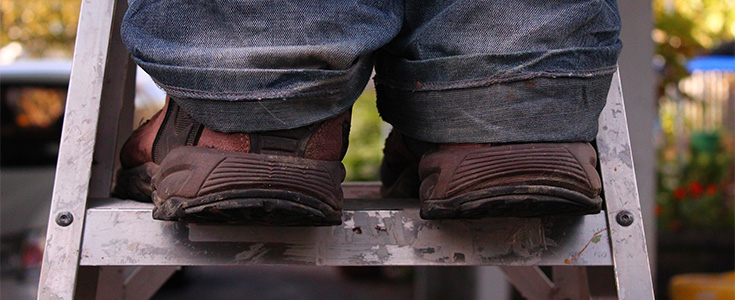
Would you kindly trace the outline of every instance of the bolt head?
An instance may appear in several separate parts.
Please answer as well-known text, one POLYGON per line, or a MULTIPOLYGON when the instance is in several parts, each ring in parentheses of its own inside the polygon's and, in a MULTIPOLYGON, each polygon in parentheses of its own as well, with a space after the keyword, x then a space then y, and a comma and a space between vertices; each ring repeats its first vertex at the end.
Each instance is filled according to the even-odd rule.
POLYGON ((630 226, 634 221, 634 217, 632 213, 628 211, 620 211, 616 216, 616 220, 618 224, 625 227, 630 226))
POLYGON ((55 222, 60 226, 65 227, 69 225, 73 222, 73 216, 70 212, 66 211, 65 211, 58 213, 55 219, 55 222))

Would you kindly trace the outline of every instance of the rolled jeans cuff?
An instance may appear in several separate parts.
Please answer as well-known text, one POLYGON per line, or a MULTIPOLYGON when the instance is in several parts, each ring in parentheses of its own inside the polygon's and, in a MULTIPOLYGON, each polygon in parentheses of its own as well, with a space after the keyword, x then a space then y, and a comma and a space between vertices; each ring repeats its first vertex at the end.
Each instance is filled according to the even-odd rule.
POLYGON ((187 113, 210 129, 222 132, 250 132, 288 129, 300 127, 330 118, 350 108, 359 96, 366 85, 372 72, 372 59, 368 57, 360 57, 350 68, 343 70, 303 69, 214 69, 156 64, 143 61, 133 57, 137 64, 152 76, 160 87, 187 113))
POLYGON ((615 67, 611 67, 586 73, 595 75, 566 77, 537 74, 523 80, 503 81, 481 86, 443 90, 412 90, 397 88, 388 84, 375 83, 378 94, 378 108, 384 120, 391 124, 401 133, 420 140, 438 143, 503 143, 526 142, 569 142, 592 141, 598 132, 598 118, 605 104, 615 67))

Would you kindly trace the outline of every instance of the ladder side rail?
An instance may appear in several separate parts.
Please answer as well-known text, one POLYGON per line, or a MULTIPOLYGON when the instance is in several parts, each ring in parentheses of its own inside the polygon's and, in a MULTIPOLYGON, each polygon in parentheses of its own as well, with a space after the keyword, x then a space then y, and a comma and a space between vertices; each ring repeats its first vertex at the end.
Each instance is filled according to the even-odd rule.
POLYGON ((606 208, 608 226, 619 298, 639 300, 648 299, 654 299, 651 276, 636 180, 621 86, 619 72, 615 72, 613 78, 606 105, 602 112, 600 119, 600 130, 597 137, 597 142, 606 208))
POLYGON ((127 1, 118 1, 115 8, 107 61, 104 76, 105 83, 102 88, 97 135, 93 157, 92 174, 90 186, 89 198, 109 197, 115 171, 119 164, 118 156, 120 148, 131 132, 133 120, 136 76, 136 66, 122 42, 120 31, 123 17, 127 9, 127 1))
POLYGON ((75 293, 82 235, 91 175, 101 97, 108 52, 115 0, 107 1, 86 1, 82 3, 66 107, 50 213, 47 235, 38 293, 38 299, 72 299, 75 293))

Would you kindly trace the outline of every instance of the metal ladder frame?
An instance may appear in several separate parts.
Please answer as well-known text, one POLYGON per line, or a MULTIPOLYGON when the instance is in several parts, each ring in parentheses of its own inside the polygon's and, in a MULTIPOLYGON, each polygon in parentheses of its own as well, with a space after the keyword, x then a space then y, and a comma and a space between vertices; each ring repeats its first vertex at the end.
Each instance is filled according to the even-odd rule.
MULTIPOLYGON (((119 27, 127 5, 124 0, 83 1, 81 10, 52 201, 38 295, 38 299, 148 299, 180 265, 294 263, 294 256, 269 252, 286 244, 307 249, 296 254, 303 256, 299 264, 328 265, 499 265, 511 283, 528 299, 654 299, 653 291, 620 81, 616 72, 600 122, 600 129, 597 140, 606 209, 597 215, 557 219, 498 219, 478 221, 450 221, 432 222, 420 220, 415 204, 399 201, 377 204, 367 201, 346 201, 345 224, 334 228, 292 228, 288 230, 263 227, 212 227, 153 221, 150 217, 151 205, 109 199, 119 148, 132 129, 135 68, 120 39, 119 27), (613 266, 617 294, 598 295, 588 286, 605 284, 585 266, 613 266), (511 230, 514 226, 526 228, 487 242, 488 227, 496 231, 511 230), (169 250, 166 255, 153 255, 154 251, 144 252, 150 257, 140 257, 139 243, 147 243, 156 250, 169 250), (535 241, 530 249, 513 248, 518 235, 535 241), (262 243, 256 240, 277 229, 281 238, 262 243), (131 241, 115 244, 111 238, 142 238, 151 235, 150 241, 131 241), (553 281, 539 269, 538 265, 553 265, 553 281), (132 226, 113 226, 105 221, 120 218, 132 226), (493 245, 506 245, 504 249, 482 250, 493 245), (366 230, 364 235, 357 233, 360 223, 366 230), (233 244, 247 251, 232 252, 233 244), (190 247, 188 254, 180 247, 190 247), (349 251, 356 255, 344 256, 349 251)), ((345 198, 373 198, 377 193, 377 184, 345 184, 345 198)))

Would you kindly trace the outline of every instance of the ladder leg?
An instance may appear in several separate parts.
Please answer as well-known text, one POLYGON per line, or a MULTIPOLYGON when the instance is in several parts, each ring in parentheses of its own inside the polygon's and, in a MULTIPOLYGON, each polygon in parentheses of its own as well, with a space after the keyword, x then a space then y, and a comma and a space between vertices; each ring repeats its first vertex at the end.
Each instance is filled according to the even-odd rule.
MULTIPOLYGON (((109 190, 109 179, 90 181, 93 162, 97 155, 95 150, 100 116, 99 111, 104 101, 103 97, 114 97, 113 90, 122 91, 121 86, 129 86, 132 79, 126 78, 134 72, 120 72, 120 70, 129 70, 127 54, 123 55, 119 34, 114 34, 113 28, 118 27, 127 6, 126 1, 103 0, 99 1, 84 1, 82 5, 69 87, 54 188, 38 293, 38 299, 73 299, 77 285, 79 264, 88 195, 105 195, 109 190), (115 72, 124 73, 122 78, 107 78, 115 72), (125 59, 109 59, 111 55, 121 56, 125 59)), ((106 176, 111 178, 111 168, 107 168, 110 173, 106 176)), ((87 291, 80 291, 80 295, 86 295, 87 291)), ((129 96, 118 96, 122 99, 129 96)))
POLYGON ((127 51, 121 39, 120 30, 122 19, 127 8, 126 1, 121 1, 116 7, 114 20, 111 35, 107 65, 104 76, 106 82, 102 91, 98 125, 92 170, 92 180, 89 193, 89 198, 109 198, 114 174, 119 164, 118 153, 124 142, 131 133, 133 125, 134 102, 135 92, 136 66, 127 51))
POLYGON ((568 299, 572 300, 585 299, 590 299, 590 292, 586 267, 580 266, 554 266, 552 269, 553 281, 558 289, 557 295, 558 299, 568 299))
POLYGON ((614 75, 606 106, 602 112, 600 119, 600 131, 597 137, 597 142, 606 208, 609 234, 619 298, 639 300, 654 299, 651 276, 643 227, 642 217, 637 187, 623 99, 620 83, 619 72, 614 75))
POLYGON ((514 266, 502 266, 500 267, 505 274, 511 284, 526 298, 530 300, 545 300, 550 299, 555 293, 556 287, 554 283, 542 272, 538 266, 526 266, 522 267, 514 266))

